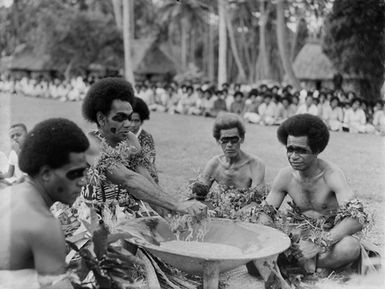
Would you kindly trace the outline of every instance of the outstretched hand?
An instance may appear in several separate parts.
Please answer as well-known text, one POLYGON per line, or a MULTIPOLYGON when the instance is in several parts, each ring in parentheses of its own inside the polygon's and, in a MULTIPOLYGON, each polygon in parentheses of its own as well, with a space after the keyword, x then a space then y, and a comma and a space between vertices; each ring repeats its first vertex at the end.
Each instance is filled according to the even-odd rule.
POLYGON ((203 218, 207 216, 207 206, 204 204, 198 201, 194 200, 188 200, 184 201, 181 201, 177 206, 176 212, 177 211, 181 213, 188 214, 195 216, 199 218, 203 218))

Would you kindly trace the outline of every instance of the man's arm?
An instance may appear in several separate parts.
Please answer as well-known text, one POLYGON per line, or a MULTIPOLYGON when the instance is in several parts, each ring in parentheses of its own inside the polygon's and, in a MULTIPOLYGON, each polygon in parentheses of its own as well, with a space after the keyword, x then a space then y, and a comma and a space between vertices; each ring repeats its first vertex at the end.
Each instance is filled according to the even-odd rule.
POLYGON ((251 168, 251 172, 252 186, 264 185, 265 183, 265 166, 260 160, 254 159, 251 163, 250 170, 251 168))
POLYGON ((265 202, 266 207, 263 212, 260 213, 258 220, 261 224, 265 225, 270 226, 274 224, 274 220, 272 214, 276 210, 278 210, 286 196, 286 189, 288 180, 287 179, 287 173, 288 175, 287 169, 282 169, 275 178, 271 187, 270 193, 267 196, 265 202), (271 213, 266 212, 272 212, 271 213))
POLYGON ((287 182, 285 174, 283 168, 275 178, 272 185, 271 190, 266 198, 264 212, 259 213, 258 221, 262 224, 270 226, 274 224, 273 214, 275 210, 278 210, 282 203, 286 195, 286 186, 287 182))
POLYGON ((66 273, 65 252, 65 245, 64 236, 59 221, 52 217, 53 218, 45 218, 36 223, 36 226, 32 227, 28 237, 29 244, 33 255, 35 268, 38 274, 38 277, 41 288, 47 289, 62 288, 70 289, 72 286, 69 280, 65 274, 66 273))
POLYGON ((205 214, 208 208, 203 204, 194 200, 188 201, 182 201, 174 194, 167 193, 158 185, 148 180, 143 176, 128 169, 123 164, 116 164, 111 166, 107 172, 107 177, 111 182, 125 186, 136 198, 167 209, 184 213, 190 213, 196 215, 205 214))
MULTIPOLYGON (((340 169, 334 169, 331 173, 326 176, 326 180, 332 191, 334 191, 339 207, 343 206, 350 201, 354 199, 354 194, 347 182, 343 173, 340 169)), ((363 226, 358 220, 350 217, 345 217, 341 222, 336 225, 330 230, 328 235, 331 240, 336 243, 346 236, 351 235, 361 230, 363 226)))
POLYGON ((202 177, 200 178, 200 182, 209 187, 207 188, 210 189, 214 181, 214 176, 213 176, 216 166, 217 168, 218 163, 218 159, 219 158, 215 157, 210 160, 209 160, 204 169, 202 173, 202 177))
POLYGON ((15 167, 14 165, 9 164, 8 171, 4 173, 1 173, 0 171, 0 179, 4 179, 12 177, 14 175, 15 167))

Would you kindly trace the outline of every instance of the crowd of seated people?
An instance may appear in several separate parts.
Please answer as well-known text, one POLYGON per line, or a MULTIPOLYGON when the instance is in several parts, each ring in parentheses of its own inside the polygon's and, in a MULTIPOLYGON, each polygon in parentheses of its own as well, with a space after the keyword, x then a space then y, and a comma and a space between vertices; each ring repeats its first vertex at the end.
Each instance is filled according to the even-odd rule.
POLYGON ((281 87, 277 85, 270 87, 264 84, 255 89, 246 86, 223 84, 221 89, 206 84, 192 85, 179 85, 175 83, 167 83, 163 87, 161 83, 154 84, 138 83, 136 86, 137 96, 143 99, 153 111, 160 111, 175 114, 198 115, 208 117, 215 117, 220 111, 227 111, 239 114, 248 122, 255 124, 268 126, 278 125, 292 115, 306 113, 318 116, 325 122, 331 131, 343 131, 357 133, 370 133, 385 134, 385 110, 383 101, 378 101, 372 105, 363 99, 357 97, 354 92, 335 92, 331 90, 313 91, 295 91, 291 85, 281 87))
MULTIPOLYGON (((256 88, 245 85, 224 83, 221 87, 217 87, 207 82, 198 84, 179 84, 175 82, 166 83, 145 81, 135 84, 136 95, 146 103, 151 111, 157 111, 178 114, 214 117, 221 111, 227 111, 239 114, 249 123, 268 126, 278 125, 292 115, 306 113, 319 116, 327 125, 331 131, 343 131, 357 133, 373 133, 385 135, 385 112, 384 101, 380 100, 375 103, 371 103, 359 97, 352 91, 346 92, 327 89, 319 91, 308 91, 304 89, 297 91, 290 85, 284 86, 274 85, 270 86, 263 84, 256 88)), ((64 101, 79 101, 83 99, 92 81, 84 80, 80 77, 74 78, 69 81, 61 81, 57 79, 50 81, 29 79, 25 77, 19 80, 0 79, 0 90, 30 96, 58 99, 64 101)))
POLYGON ((31 97, 36 97, 50 99, 54 99, 62 101, 82 101, 90 85, 89 81, 84 81, 82 77, 77 77, 66 80, 54 79, 50 80, 37 78, 38 79, 33 78, 23 77, 19 79, 9 78, 10 77, 0 79, 0 91, 8 92, 31 97))

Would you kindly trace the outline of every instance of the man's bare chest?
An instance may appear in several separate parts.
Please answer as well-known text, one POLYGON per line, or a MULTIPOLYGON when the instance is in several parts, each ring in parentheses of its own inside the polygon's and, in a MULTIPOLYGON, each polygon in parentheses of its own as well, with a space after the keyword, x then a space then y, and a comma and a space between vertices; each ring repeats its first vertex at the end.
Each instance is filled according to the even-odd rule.
POLYGON ((316 181, 309 182, 305 182, 294 179, 290 184, 288 188, 288 193, 291 197, 295 203, 303 212, 308 211, 314 211, 323 214, 335 210, 338 206, 337 200, 335 194, 329 186, 325 182, 322 178, 316 181))
POLYGON ((220 184, 230 186, 234 186, 240 188, 250 187, 251 183, 252 178, 250 170, 248 166, 237 167, 233 167, 219 166, 216 170, 214 176, 215 180, 220 184))

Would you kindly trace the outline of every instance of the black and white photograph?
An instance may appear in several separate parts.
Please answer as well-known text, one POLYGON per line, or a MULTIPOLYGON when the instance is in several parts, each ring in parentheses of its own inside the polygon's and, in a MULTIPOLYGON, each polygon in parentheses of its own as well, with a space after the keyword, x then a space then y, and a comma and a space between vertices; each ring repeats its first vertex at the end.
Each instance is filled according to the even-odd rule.
POLYGON ((385 0, 0 0, 0 289, 385 289, 385 175, 385 0))

